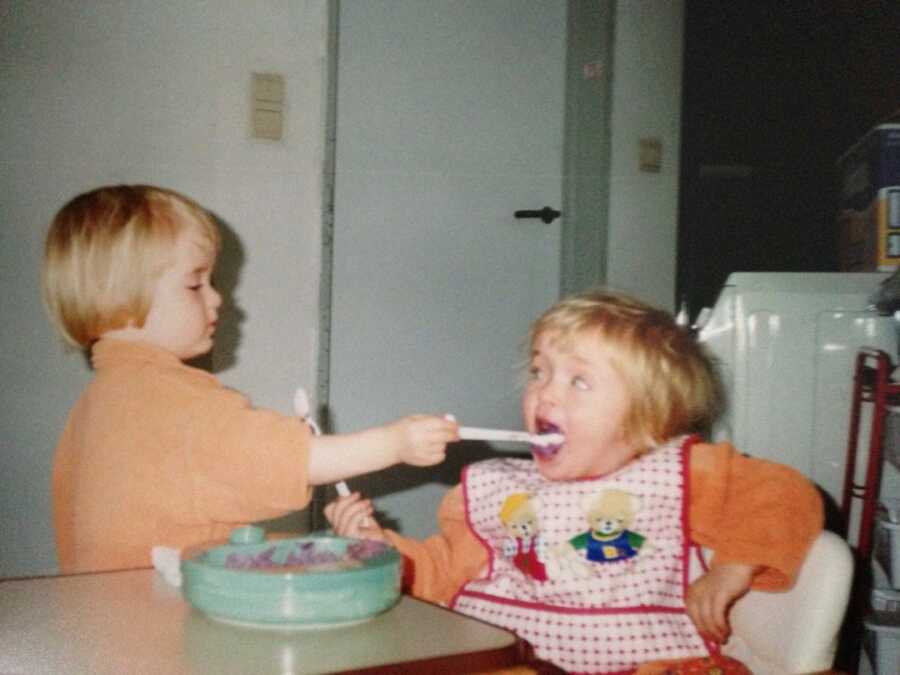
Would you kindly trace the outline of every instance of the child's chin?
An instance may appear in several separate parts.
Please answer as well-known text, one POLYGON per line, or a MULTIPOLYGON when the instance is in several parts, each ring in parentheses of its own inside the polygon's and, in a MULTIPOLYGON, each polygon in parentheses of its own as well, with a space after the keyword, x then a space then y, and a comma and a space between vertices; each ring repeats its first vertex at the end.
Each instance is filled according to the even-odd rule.
POLYGON ((572 480, 578 477, 568 475, 563 465, 553 461, 544 461, 536 460, 536 467, 538 471, 545 480, 552 481, 561 481, 572 480))
POLYGON ((542 448, 538 451, 532 447, 532 456, 539 470, 543 474, 548 475, 556 472, 560 463, 560 453, 559 449, 548 453, 546 448, 542 448))

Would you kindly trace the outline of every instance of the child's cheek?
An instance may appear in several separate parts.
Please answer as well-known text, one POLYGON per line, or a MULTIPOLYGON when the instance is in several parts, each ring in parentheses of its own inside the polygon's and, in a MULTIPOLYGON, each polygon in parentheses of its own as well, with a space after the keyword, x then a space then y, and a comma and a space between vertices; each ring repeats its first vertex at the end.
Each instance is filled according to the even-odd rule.
POLYGON ((536 398, 531 387, 527 387, 523 393, 522 402, 523 417, 524 417, 526 424, 534 418, 534 414, 536 407, 536 398))

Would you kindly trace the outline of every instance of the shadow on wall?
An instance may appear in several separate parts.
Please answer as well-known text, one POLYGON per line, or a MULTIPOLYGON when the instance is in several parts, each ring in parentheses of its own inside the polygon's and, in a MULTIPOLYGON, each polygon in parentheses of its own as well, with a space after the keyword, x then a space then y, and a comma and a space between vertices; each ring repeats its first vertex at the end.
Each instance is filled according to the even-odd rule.
POLYGON ((215 337, 215 345, 212 351, 191 361, 190 365, 216 373, 225 371, 235 365, 241 338, 240 324, 244 321, 246 313, 234 303, 235 290, 238 286, 245 258, 244 247, 234 229, 216 214, 211 214, 219 228, 222 244, 222 248, 217 259, 213 277, 214 284, 222 297, 222 305, 219 310, 218 324, 215 337))
MULTIPOLYGON (((235 302, 235 292, 240 282, 241 274, 245 259, 245 249, 239 237, 233 228, 219 216, 213 213, 212 215, 219 228, 222 247, 217 260, 213 276, 213 281, 222 298, 213 350, 209 353, 191 361, 190 365, 216 373, 223 372, 236 364, 241 338, 240 324, 244 321, 246 314, 235 302)), ((310 508, 300 511, 292 512, 279 517, 254 523, 270 533, 288 534, 295 536, 310 531, 310 508)))

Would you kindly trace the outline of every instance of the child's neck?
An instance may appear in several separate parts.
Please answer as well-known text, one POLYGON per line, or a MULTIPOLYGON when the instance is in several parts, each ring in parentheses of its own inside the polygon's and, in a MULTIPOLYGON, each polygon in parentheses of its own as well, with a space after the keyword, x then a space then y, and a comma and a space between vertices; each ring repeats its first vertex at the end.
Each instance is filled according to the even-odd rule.
MULTIPOLYGON (((142 329, 130 325, 123 328, 110 330, 101 334, 100 339, 110 339, 133 343, 139 343, 151 346, 172 353, 167 348, 150 339, 142 329)), ((180 357, 179 360, 184 361, 180 357)))

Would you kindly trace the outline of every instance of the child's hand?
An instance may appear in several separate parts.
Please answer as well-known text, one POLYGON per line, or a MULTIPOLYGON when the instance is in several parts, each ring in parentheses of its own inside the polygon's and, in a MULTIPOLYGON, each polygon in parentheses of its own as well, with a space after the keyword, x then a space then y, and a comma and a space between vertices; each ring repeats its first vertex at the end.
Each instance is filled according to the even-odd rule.
POLYGON ((371 501, 367 499, 362 499, 360 493, 355 492, 346 497, 341 497, 325 506, 324 513, 335 533, 340 536, 385 541, 384 533, 373 517, 374 511, 371 501))
POLYGON ((757 566, 733 563, 715 564, 703 575, 697 579, 689 586, 686 598, 686 606, 688 614, 702 635, 717 642, 724 643, 730 635, 730 627, 728 621, 728 613, 732 604, 749 590, 753 576, 757 570, 757 566))
POLYGON ((446 444, 459 439, 457 422, 438 416, 416 415, 400 419, 388 426, 397 438, 398 461, 417 466, 430 466, 444 461, 446 454, 446 444))
POLYGON ((313 485, 332 483, 386 468, 401 463, 422 466, 437 464, 445 459, 447 443, 458 440, 458 425, 454 420, 436 416, 419 415, 402 418, 389 424, 370 428, 355 433, 314 435, 310 439, 308 470, 308 480, 313 485))

